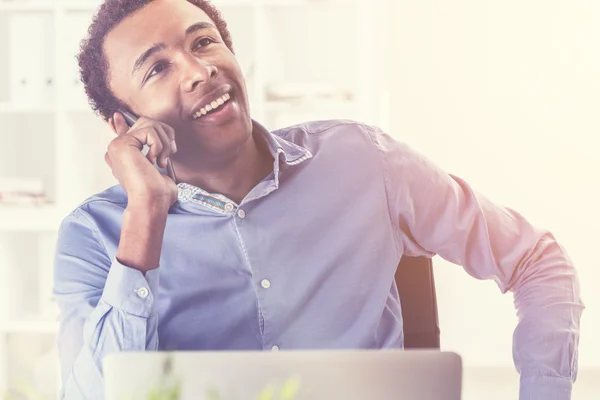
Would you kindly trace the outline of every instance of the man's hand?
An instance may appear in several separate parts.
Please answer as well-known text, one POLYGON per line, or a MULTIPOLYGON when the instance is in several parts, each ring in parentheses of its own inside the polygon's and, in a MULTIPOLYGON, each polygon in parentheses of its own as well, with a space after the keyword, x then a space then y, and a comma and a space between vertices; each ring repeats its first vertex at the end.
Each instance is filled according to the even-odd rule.
POLYGON ((117 260, 126 266, 144 272, 159 267, 163 237, 169 208, 177 199, 178 191, 175 182, 162 174, 154 165, 155 161, 159 167, 166 168, 168 157, 177 151, 174 140, 175 132, 170 126, 142 116, 130 129, 121 113, 116 113, 109 123, 118 136, 109 145, 105 160, 112 170, 113 174, 127 193, 128 203, 123 216, 120 241, 116 256, 117 260), (149 150, 146 156, 141 153, 144 145, 148 146, 149 150))
POLYGON ((171 127, 163 123, 142 116, 130 129, 121 113, 115 113, 110 122, 117 136, 109 145, 105 157, 106 162, 112 170, 113 174, 128 195, 129 205, 149 206, 153 208, 157 206, 164 207, 165 213, 177 199, 177 188, 175 183, 168 177, 161 174, 159 170, 155 168, 154 163, 161 167, 166 168, 168 158, 177 151, 175 144, 175 132, 171 127), (148 146, 149 150, 146 156, 141 153, 144 145, 148 146))

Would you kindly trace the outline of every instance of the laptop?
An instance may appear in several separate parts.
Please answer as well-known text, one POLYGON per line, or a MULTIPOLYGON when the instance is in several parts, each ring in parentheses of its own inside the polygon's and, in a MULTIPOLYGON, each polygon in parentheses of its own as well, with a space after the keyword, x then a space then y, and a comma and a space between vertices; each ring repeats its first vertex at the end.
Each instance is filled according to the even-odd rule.
POLYGON ((456 353, 431 350, 349 350, 307 351, 293 350, 292 351, 246 352, 132 352, 114 353, 104 358, 103 365, 106 400, 332 400, 388 400, 397 399, 420 400, 461 400, 462 360, 456 353))

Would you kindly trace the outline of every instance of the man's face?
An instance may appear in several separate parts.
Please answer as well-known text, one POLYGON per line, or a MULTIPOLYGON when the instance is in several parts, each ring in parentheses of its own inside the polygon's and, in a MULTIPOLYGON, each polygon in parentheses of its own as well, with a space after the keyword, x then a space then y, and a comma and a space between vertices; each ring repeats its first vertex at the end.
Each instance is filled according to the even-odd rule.
POLYGON ((175 128, 179 154, 184 155, 186 151, 206 151, 216 154, 235 150, 251 136, 251 124, 247 94, 243 75, 235 57, 224 43, 213 21, 200 9, 187 1, 177 0, 155 0, 122 21, 105 37, 104 50, 109 66, 109 86, 115 95, 137 114, 158 120, 175 128), (203 115, 199 115, 216 105, 214 109, 203 115))

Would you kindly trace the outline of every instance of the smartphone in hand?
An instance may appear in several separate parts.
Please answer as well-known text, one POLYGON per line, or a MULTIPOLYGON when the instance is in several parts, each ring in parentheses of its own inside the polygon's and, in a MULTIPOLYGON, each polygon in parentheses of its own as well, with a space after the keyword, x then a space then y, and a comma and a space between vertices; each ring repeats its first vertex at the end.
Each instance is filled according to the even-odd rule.
MULTIPOLYGON (((167 162, 167 166, 166 169, 160 168, 155 162, 155 166, 161 173, 161 174, 169 176, 176 184, 177 182, 175 173, 170 157, 167 162)), ((138 117, 131 113, 126 111, 119 111, 123 116, 127 123, 130 128, 136 123, 138 117)), ((148 152, 149 148, 145 145, 142 151, 145 156, 148 152)))

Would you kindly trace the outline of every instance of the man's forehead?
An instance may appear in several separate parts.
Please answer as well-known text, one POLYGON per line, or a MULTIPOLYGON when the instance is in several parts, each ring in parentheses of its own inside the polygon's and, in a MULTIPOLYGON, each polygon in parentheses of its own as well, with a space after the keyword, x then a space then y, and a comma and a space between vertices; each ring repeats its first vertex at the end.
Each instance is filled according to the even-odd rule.
POLYGON ((146 48, 158 42, 168 42, 183 37, 187 28, 192 25, 199 22, 213 22, 203 10, 184 0, 155 0, 127 17, 113 28, 108 34, 105 41, 105 51, 131 52, 136 48, 142 51, 146 48))

